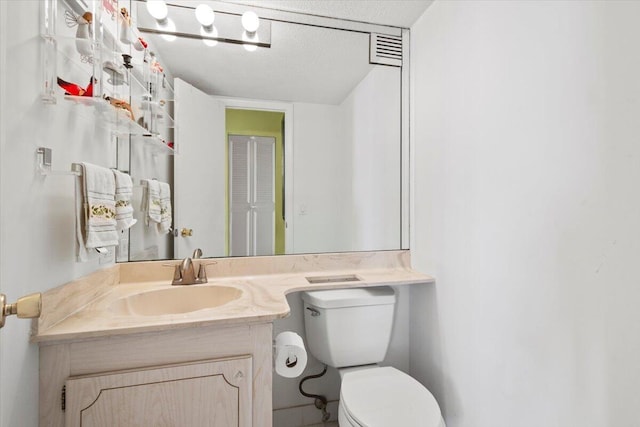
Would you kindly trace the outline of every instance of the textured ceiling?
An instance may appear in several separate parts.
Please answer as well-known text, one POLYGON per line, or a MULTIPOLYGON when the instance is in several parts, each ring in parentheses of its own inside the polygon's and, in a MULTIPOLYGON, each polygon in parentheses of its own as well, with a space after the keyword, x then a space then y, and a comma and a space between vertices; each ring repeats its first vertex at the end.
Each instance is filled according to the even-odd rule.
MULTIPOLYGON (((182 38, 169 42, 150 34, 146 36, 166 66, 174 75, 210 94, 256 99, 334 104, 339 104, 374 66, 368 64, 369 46, 368 34, 281 22, 272 22, 271 48, 259 48, 253 52, 247 52, 242 46, 222 43, 212 47, 205 46, 202 41, 182 38)), ((426 1, 375 1, 259 0, 232 3, 251 4, 279 9, 388 25, 409 27, 431 3, 426 1)), ((199 2, 173 1, 195 7, 199 2)))
POLYGON ((434 0, 226 0, 226 2, 264 7, 283 10, 351 20, 409 28, 434 0))

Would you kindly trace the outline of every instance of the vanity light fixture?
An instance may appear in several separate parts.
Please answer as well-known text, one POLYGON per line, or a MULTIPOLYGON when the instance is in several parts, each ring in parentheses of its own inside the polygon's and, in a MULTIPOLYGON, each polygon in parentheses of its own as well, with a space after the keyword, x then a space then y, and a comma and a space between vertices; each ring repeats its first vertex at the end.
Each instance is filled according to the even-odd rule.
POLYGON ((166 2, 163 0, 146 0, 146 7, 149 14, 159 22, 165 21, 168 15, 168 8, 166 2))
POLYGON ((218 45, 218 41, 209 38, 218 38, 218 31, 213 25, 215 18, 215 13, 211 7, 205 4, 201 4, 195 8, 195 14, 196 18, 201 25, 200 31, 200 35, 204 37, 202 40, 205 45, 211 47, 218 45))
POLYGON ((176 37, 200 40, 207 46, 213 46, 219 43, 226 43, 243 45, 246 50, 253 51, 260 47, 271 48, 271 20, 260 18, 256 12, 248 11, 241 6, 227 8, 223 7, 215 11, 202 0, 195 2, 194 7, 173 5, 160 0, 147 0, 137 3, 137 27, 140 32, 160 35, 167 40, 175 40, 176 37))

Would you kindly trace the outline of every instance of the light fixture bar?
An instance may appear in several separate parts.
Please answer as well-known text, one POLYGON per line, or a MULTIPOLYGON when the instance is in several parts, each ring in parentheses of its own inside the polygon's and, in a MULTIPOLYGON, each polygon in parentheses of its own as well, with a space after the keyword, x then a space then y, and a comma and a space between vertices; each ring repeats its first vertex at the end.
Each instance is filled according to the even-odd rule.
POLYGON ((214 32, 201 32, 202 25, 197 20, 195 14, 195 8, 190 7, 167 4, 168 12, 167 19, 171 20, 172 24, 170 28, 158 21, 150 15, 144 3, 137 3, 137 24, 139 32, 163 35, 167 35, 200 40, 212 40, 227 43, 249 45, 266 48, 271 48, 271 20, 260 18, 260 23, 255 32, 255 36, 249 39, 245 36, 243 41, 245 30, 242 24, 242 15, 234 13, 215 11, 215 20, 212 25, 217 32, 217 37, 214 32))

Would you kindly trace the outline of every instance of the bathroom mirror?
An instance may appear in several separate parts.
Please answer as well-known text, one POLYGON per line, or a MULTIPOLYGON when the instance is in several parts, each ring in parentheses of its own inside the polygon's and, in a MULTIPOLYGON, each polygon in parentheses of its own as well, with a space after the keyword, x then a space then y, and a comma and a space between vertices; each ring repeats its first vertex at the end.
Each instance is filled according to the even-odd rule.
MULTIPOLYGON (((172 79, 175 90, 175 133, 176 155, 168 159, 132 149, 128 153, 132 175, 154 162, 155 167, 168 168, 174 191, 174 233, 162 236, 144 231, 144 221, 140 221, 130 233, 128 260, 179 258, 190 255, 193 248, 202 247, 205 257, 383 250, 408 248, 408 189, 407 96, 407 72, 400 62, 389 66, 370 62, 371 34, 384 33, 402 37, 402 29, 253 7, 262 20, 260 25, 270 25, 270 47, 247 49, 240 44, 198 39, 199 27, 194 14, 192 25, 196 39, 143 32, 172 79)), ((208 1, 216 12, 239 16, 248 6, 208 1)), ((170 18, 175 7, 193 14, 193 1, 168 6, 170 18)), ((138 25, 153 26, 138 5, 138 25)), ((400 47, 405 56, 408 48, 400 47)))

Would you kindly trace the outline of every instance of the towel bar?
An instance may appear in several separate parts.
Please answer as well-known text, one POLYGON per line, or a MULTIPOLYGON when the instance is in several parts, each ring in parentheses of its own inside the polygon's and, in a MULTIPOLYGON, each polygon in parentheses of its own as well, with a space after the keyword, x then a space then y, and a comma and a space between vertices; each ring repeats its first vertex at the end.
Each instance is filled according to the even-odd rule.
POLYGON ((82 169, 80 163, 72 163, 71 169, 67 171, 57 170, 52 170, 52 149, 45 147, 40 147, 37 149, 38 159, 38 170, 41 175, 63 175, 82 176, 82 169))

